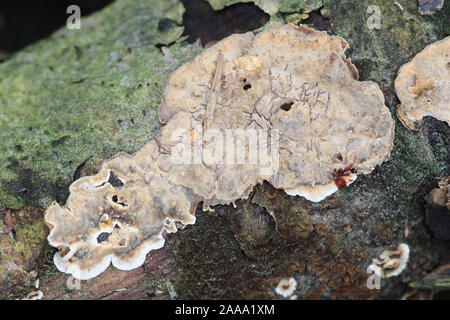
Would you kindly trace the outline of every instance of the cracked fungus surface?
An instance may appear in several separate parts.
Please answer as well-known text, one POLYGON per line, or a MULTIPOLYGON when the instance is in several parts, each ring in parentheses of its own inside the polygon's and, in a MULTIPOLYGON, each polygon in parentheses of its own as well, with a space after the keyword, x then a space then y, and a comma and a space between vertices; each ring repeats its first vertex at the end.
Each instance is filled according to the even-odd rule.
POLYGON ((431 116, 442 121, 446 121, 450 126, 450 36, 428 46, 414 57, 410 62, 402 66, 395 81, 395 87, 397 95, 401 103, 397 110, 397 114, 404 126, 412 130, 416 130, 420 127, 421 121, 424 116, 431 116))
POLYGON ((388 158, 393 145, 394 131, 393 121, 384 102, 383 94, 375 83, 357 81, 358 73, 344 53, 348 46, 344 39, 301 26, 288 25, 256 34, 250 33, 229 36, 183 65, 172 74, 166 87, 159 111, 161 121, 166 124, 156 138, 132 155, 122 153, 103 163, 98 174, 81 178, 71 185, 69 197, 64 209, 55 203, 47 209, 45 219, 51 230, 48 239, 51 245, 60 248, 53 258, 58 269, 80 279, 93 278, 107 268, 110 262, 119 269, 127 270, 140 266, 149 251, 163 246, 165 232, 176 232, 178 226, 195 223, 195 208, 202 201, 204 211, 217 204, 230 204, 238 199, 247 197, 255 185, 265 180, 292 195, 301 195, 313 201, 319 201, 355 179, 358 173, 369 173, 388 158), (256 132, 256 149, 251 147, 252 135, 256 132), (253 153, 258 150, 256 162, 253 153))

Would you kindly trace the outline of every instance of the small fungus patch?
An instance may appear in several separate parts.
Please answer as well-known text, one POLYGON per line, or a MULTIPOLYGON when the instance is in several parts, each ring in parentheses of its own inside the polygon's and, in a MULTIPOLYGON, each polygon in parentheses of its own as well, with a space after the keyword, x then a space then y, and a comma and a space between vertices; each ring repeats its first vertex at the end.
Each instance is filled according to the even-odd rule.
POLYGON ((33 291, 29 293, 26 297, 25 297, 20 300, 41 300, 43 297, 43 292, 40 290, 36 290, 38 291, 33 291))
POLYGON ((297 286, 297 283, 295 279, 291 277, 292 278, 285 278, 281 279, 279 283, 275 289, 275 292, 279 295, 280 295, 286 298, 290 297, 295 291, 297 286))
POLYGON ((393 277, 398 275, 406 268, 409 258, 409 254, 410 250, 407 244, 401 243, 396 250, 387 250, 382 253, 379 258, 373 258, 372 264, 367 268, 372 271, 377 275, 383 278, 393 277))
POLYGON ((257 33, 232 34, 181 66, 170 76, 159 109, 160 119, 165 125, 157 136, 133 155, 120 153, 103 163, 97 175, 78 178, 70 187, 70 195, 64 208, 55 203, 46 210, 45 219, 51 230, 48 239, 51 245, 60 249, 53 258, 58 269, 80 279, 89 279, 104 271, 110 263, 122 270, 129 270, 142 265, 148 252, 163 247, 165 233, 177 232, 177 226, 195 223, 195 210, 201 201, 205 211, 218 204, 229 204, 248 197, 254 186, 266 180, 277 189, 284 189, 288 194, 303 196, 312 201, 319 201, 354 181, 358 174, 367 174, 388 159, 393 145, 394 125, 380 88, 374 83, 357 81, 358 71, 345 54, 348 45, 344 39, 302 26, 287 25, 257 33))
POLYGON ((421 121, 424 116, 430 116, 442 121, 446 121, 450 126, 450 110, 449 106, 450 96, 450 36, 428 46, 419 53, 408 63, 402 66, 399 71, 395 83, 395 89, 398 97, 401 102, 397 110, 397 115, 405 127, 415 131, 420 127, 421 121))

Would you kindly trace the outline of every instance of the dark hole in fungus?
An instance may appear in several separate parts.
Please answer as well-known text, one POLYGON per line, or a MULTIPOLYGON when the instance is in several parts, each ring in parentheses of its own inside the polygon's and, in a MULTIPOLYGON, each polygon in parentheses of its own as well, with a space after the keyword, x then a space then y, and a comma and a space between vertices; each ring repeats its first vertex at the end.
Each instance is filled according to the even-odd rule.
POLYGON ((116 187, 120 187, 124 185, 122 181, 114 174, 114 171, 110 170, 110 173, 108 181, 111 185, 111 186, 116 187))
POLYGON ((114 195, 112 198, 113 202, 114 202, 120 205, 126 207, 124 206, 128 206, 126 204, 122 202, 118 202, 118 198, 117 195, 114 195))
POLYGON ((293 104, 293 102, 289 102, 282 104, 280 107, 281 109, 285 111, 289 111, 291 108, 293 104))
POLYGON ((111 234, 107 232, 103 232, 99 234, 97 238, 97 242, 100 243, 104 241, 107 241, 109 237, 111 234))
POLYGON ((251 85, 249 84, 245 84, 243 87, 244 90, 247 90, 251 88, 251 85))
POLYGON ((124 185, 124 183, 116 176, 112 170, 110 170, 110 174, 108 180, 109 181, 104 182, 101 184, 96 186, 96 188, 102 187, 103 186, 107 183, 110 183, 111 186, 116 187, 120 187, 124 185))

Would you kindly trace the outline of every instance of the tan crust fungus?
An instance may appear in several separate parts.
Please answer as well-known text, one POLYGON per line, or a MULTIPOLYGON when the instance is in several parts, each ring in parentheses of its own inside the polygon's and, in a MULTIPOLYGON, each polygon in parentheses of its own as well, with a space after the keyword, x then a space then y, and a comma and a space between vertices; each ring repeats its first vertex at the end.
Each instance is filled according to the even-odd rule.
POLYGON ((275 291, 277 294, 282 296, 286 298, 290 297, 295 291, 297 286, 297 284, 296 280, 292 277, 290 278, 285 278, 281 279, 279 283, 275 289, 275 291))
POLYGON ((446 121, 450 126, 450 36, 428 46, 419 53, 408 63, 402 66, 399 71, 395 83, 396 94, 401 102, 397 110, 397 115, 406 128, 417 131, 420 126, 423 116, 431 116, 442 121, 446 121))
POLYGON ((41 300, 43 297, 43 292, 40 290, 36 290, 38 291, 33 291, 29 293, 26 297, 25 297, 20 300, 41 300))
POLYGON ((313 201, 319 201, 356 179, 356 173, 367 174, 388 158, 393 145, 394 125, 382 93, 374 82, 358 82, 358 72, 344 53, 348 46, 344 39, 301 26, 285 26, 264 31, 256 35, 251 33, 233 35, 219 42, 177 69, 170 77, 159 109, 160 119, 165 125, 157 137, 133 155, 122 153, 103 163, 98 173, 94 176, 80 178, 71 185, 69 198, 64 209, 55 203, 47 209, 45 219, 51 230, 49 237, 50 244, 60 249, 53 259, 58 269, 80 279, 90 279, 106 269, 110 262, 119 269, 127 270, 140 266, 150 250, 159 248, 164 244, 163 232, 175 232, 178 225, 195 223, 194 211, 201 200, 205 210, 216 204, 228 204, 248 196, 255 185, 265 180, 292 195, 301 195, 313 201), (255 159, 249 142, 256 131, 258 155, 255 159))
POLYGON ((387 250, 382 253, 379 258, 374 258, 371 265, 367 268, 380 277, 386 278, 399 275, 402 271, 406 268, 409 257, 410 250, 407 244, 402 243, 398 246, 396 250, 387 250))

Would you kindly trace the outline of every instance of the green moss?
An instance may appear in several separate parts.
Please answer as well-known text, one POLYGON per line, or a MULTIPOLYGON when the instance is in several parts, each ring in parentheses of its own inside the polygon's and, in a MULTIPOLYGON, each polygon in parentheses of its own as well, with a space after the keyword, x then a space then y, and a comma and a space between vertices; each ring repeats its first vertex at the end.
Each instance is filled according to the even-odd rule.
POLYGON ((50 37, 27 48, 0 65, 0 100, 3 108, 0 114, 0 138, 2 145, 0 152, 0 204, 12 208, 19 208, 26 202, 46 208, 54 199, 63 202, 68 194, 67 189, 78 166, 87 160, 85 168, 92 170, 99 163, 119 151, 134 152, 157 133, 160 127, 157 110, 167 77, 179 64, 193 56, 199 50, 198 46, 175 44, 164 56, 158 46, 175 42, 184 29, 181 25, 184 8, 179 1, 153 0, 155 1, 118 2, 108 7, 101 12, 83 20, 81 30, 61 29, 50 37))
POLYGON ((283 0, 279 2, 281 2, 281 6, 280 7, 279 12, 284 13, 291 13, 298 12, 302 11, 307 13, 318 9, 323 6, 323 0, 283 0))
POLYGON ((297 25, 300 24, 302 20, 304 20, 308 18, 308 14, 304 14, 294 13, 285 17, 285 22, 295 24, 293 25, 297 25))
POLYGON ((408 61, 428 44, 445 37, 450 34, 450 27, 448 23, 450 16, 450 7, 448 6, 441 12, 433 16, 419 16, 418 11, 418 1, 414 0, 401 1, 403 11, 391 0, 379 0, 375 1, 369 0, 356 1, 346 0, 339 1, 333 0, 324 0, 324 7, 330 18, 333 25, 331 33, 343 37, 351 45, 348 54, 360 72, 362 80, 372 80, 383 86, 391 86, 400 66, 408 61), (380 29, 368 29, 367 22, 372 13, 367 13, 367 8, 372 5, 379 6, 381 13, 380 29))
POLYGON ((2 236, 2 261, 6 262, 9 256, 12 259, 17 259, 17 263, 25 266, 24 269, 29 269, 32 264, 32 260, 35 260, 42 250, 45 239, 48 233, 48 229, 45 224, 42 218, 42 211, 36 208, 30 207, 26 207, 12 214, 15 233, 14 240, 7 235, 2 236))
POLYGON ((27 273, 35 269, 37 263, 41 257, 46 243, 46 237, 48 233, 48 228, 46 227, 42 218, 42 210, 31 207, 25 207, 20 210, 13 212, 11 216, 14 227, 15 237, 13 238, 8 234, 1 232, 3 230, 0 222, 0 288, 4 289, 0 295, 0 299, 10 294, 8 289, 14 286, 18 286, 16 293, 23 289, 22 287, 30 285, 27 273))

